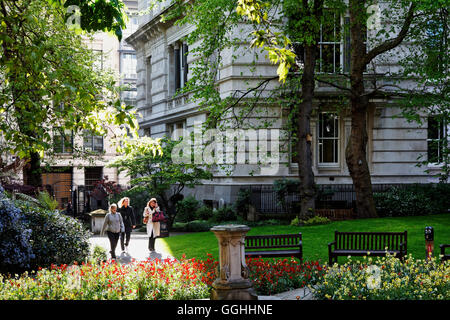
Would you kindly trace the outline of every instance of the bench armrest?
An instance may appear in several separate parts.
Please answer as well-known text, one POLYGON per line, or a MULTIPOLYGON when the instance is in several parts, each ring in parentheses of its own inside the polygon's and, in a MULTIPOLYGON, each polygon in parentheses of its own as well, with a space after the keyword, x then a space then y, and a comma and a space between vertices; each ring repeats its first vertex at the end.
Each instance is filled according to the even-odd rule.
POLYGON ((400 253, 406 255, 407 253, 407 249, 406 244, 407 244, 406 242, 402 242, 402 244, 401 242, 399 246, 400 248, 400 253))
POLYGON ((336 245, 336 241, 335 241, 328 243, 328 247, 330 250, 332 246, 335 245, 336 245))

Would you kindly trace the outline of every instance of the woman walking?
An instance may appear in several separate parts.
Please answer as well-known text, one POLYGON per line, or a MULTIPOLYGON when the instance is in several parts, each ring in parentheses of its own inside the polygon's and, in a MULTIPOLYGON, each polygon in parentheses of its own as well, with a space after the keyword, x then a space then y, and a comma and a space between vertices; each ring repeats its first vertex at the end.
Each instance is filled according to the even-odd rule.
POLYGON ((149 241, 148 248, 150 252, 151 253, 155 251, 155 245, 156 237, 160 236, 160 222, 152 222, 152 218, 154 213, 156 212, 160 212, 160 211, 159 207, 155 198, 152 198, 148 203, 146 208, 144 210, 144 215, 143 213, 144 218, 148 217, 147 228, 147 233, 149 237, 149 241))
POLYGON ((130 240, 132 228, 133 230, 136 226, 136 221, 134 213, 133 207, 130 206, 130 200, 127 196, 118 201, 118 212, 121 214, 125 228, 125 231, 120 233, 120 241, 122 252, 128 252, 128 248, 130 240))
POLYGON ((102 236, 106 230, 110 243, 111 251, 110 251, 112 259, 116 259, 115 250, 119 239, 120 233, 124 231, 125 229, 122 217, 117 211, 117 204, 110 204, 109 211, 106 215, 104 221, 101 232, 102 236))

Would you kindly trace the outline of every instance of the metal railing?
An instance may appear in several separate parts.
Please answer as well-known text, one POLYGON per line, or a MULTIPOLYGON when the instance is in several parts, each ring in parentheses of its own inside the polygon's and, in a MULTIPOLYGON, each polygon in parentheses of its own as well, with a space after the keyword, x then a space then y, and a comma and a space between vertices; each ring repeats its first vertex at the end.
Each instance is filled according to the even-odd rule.
MULTIPOLYGON (((255 211, 261 214, 288 214, 297 213, 300 209, 300 196, 298 192, 292 191, 285 193, 283 199, 279 198, 273 186, 274 185, 254 185, 241 188, 251 190, 250 201, 251 205, 255 208, 255 211)), ((356 196, 353 184, 324 184, 317 185, 316 208, 348 209, 353 208, 356 212, 356 196)), ((372 184, 373 193, 385 192, 393 187, 404 188, 413 184, 372 184)))

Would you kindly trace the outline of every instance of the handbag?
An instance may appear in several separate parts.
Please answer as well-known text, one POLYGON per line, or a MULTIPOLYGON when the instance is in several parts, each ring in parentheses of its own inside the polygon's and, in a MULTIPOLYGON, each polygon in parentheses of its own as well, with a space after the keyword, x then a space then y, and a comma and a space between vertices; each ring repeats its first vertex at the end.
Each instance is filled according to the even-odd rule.
POLYGON ((169 237, 169 232, 168 223, 164 221, 163 221, 161 222, 160 223, 160 235, 156 238, 162 238, 169 237))
POLYGON ((152 222, 157 222, 164 221, 165 219, 165 217, 162 211, 157 212, 155 211, 152 215, 152 222))
POLYGON ((143 219, 143 223, 146 224, 147 224, 149 220, 149 216, 145 216, 143 219))

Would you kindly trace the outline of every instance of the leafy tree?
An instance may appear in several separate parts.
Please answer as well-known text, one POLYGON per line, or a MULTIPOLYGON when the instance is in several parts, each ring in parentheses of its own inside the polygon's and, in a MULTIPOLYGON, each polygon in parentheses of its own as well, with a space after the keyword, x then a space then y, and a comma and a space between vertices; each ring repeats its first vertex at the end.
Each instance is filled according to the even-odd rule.
POLYGON ((0 132, 5 142, 4 151, 17 155, 21 159, 30 159, 25 171, 30 185, 41 185, 40 167, 44 152, 50 156, 54 141, 54 132, 59 131, 64 139, 66 131, 78 134, 85 130, 101 135, 111 132, 116 138, 124 138, 125 130, 116 130, 119 125, 124 124, 135 133, 136 123, 132 106, 125 106, 120 103, 116 82, 112 74, 104 72, 95 67, 96 56, 85 44, 81 36, 70 30, 64 20, 65 9, 60 6, 50 4, 45 0, 5 0, 0 3, 0 118, 0 132))
POLYGON ((108 206, 111 202, 112 197, 113 198, 122 192, 123 192, 122 187, 114 181, 108 181, 108 176, 104 176, 104 178, 93 183, 93 189, 92 196, 96 199, 100 200, 106 198, 108 203, 107 202, 108 206))
POLYGON ((114 32, 120 41, 122 37, 122 29, 126 27, 126 20, 125 7, 123 1, 119 0, 115 0, 111 1, 107 0, 98 0, 94 1, 88 0, 48 0, 48 2, 56 6, 62 6, 67 9, 74 9, 72 10, 66 10, 64 17, 65 22, 73 25, 79 22, 79 26, 75 27, 88 32, 95 31, 107 31, 114 32))
MULTIPOLYGON (((376 217, 376 213, 374 204, 370 173, 367 161, 367 118, 370 99, 382 94, 384 88, 394 86, 386 85, 378 85, 377 76, 374 69, 374 90, 368 90, 365 83, 366 79, 364 75, 375 60, 397 48, 412 31, 411 26, 417 17, 428 15, 421 10, 428 6, 434 6, 428 1, 392 1, 385 3, 387 10, 379 16, 389 20, 387 24, 380 28, 368 39, 367 35, 368 19, 374 13, 367 9, 376 3, 371 1, 351 0, 347 3, 342 1, 335 1, 334 7, 343 8, 348 12, 350 19, 348 30, 350 37, 351 52, 350 61, 350 73, 346 76, 349 85, 340 85, 334 81, 327 81, 323 79, 318 79, 341 90, 348 99, 351 113, 351 135, 346 148, 346 162, 355 187, 357 211, 360 217, 376 217)), ((280 42, 269 41, 275 36, 283 37, 287 35, 273 33, 273 28, 269 30, 261 28, 254 32, 255 39, 262 38, 266 45, 269 52, 275 50, 279 56, 279 61, 289 61, 291 55, 283 57, 284 53, 278 48, 280 45, 292 53, 293 49, 289 48, 288 41, 280 42)), ((255 20, 254 17, 264 15, 264 8, 272 3, 258 0, 239 0, 240 14, 245 14, 259 25, 262 20, 255 20)), ((285 77, 290 67, 289 62, 279 66, 285 69, 278 72, 281 81, 285 81, 285 77)), ((437 7, 442 5, 434 3, 437 7)))
POLYGON ((176 206, 177 202, 183 199, 182 192, 185 187, 192 188, 197 185, 202 184, 202 180, 212 179, 211 173, 205 169, 201 168, 192 161, 178 161, 176 156, 180 155, 181 150, 186 151, 186 149, 182 148, 183 141, 175 141, 165 138, 159 140, 157 145, 154 144, 154 140, 148 137, 141 137, 138 139, 132 140, 124 147, 126 155, 112 161, 108 166, 117 168, 119 172, 126 171, 127 175, 131 177, 131 183, 134 189, 138 189, 148 193, 148 200, 153 197, 159 198, 159 204, 165 211, 169 218, 169 224, 171 227, 176 215, 176 206))

